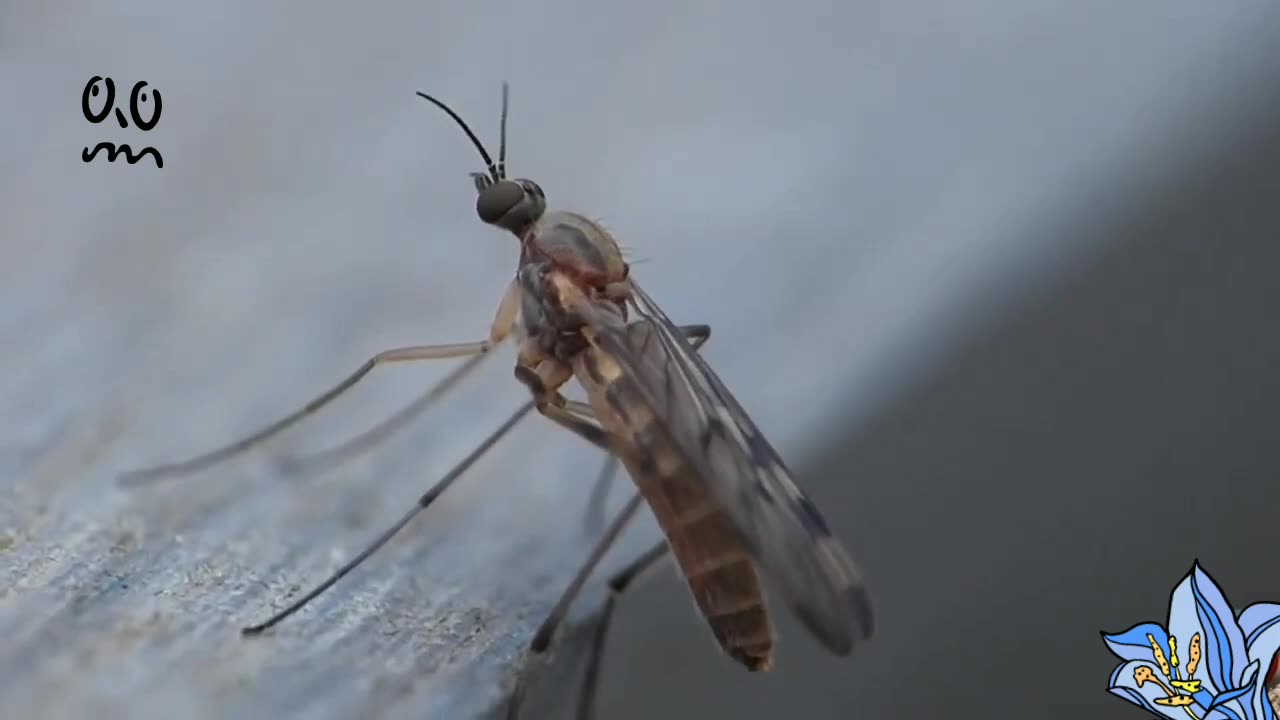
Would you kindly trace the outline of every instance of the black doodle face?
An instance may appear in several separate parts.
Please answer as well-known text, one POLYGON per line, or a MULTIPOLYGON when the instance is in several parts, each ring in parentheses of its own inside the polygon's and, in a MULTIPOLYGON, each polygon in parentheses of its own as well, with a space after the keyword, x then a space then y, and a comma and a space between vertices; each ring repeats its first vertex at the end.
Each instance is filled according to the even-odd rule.
MULTIPOLYGON (((112 79, 94 75, 82 91, 82 111, 87 121, 96 124, 103 122, 114 111, 114 116, 122 129, 129 128, 129 123, 121 108, 115 106, 116 88, 112 79)), ((149 131, 158 124, 162 109, 162 100, 160 92, 154 89, 147 90, 148 82, 140 81, 134 85, 129 98, 129 114, 135 127, 143 131, 149 131)), ((156 149, 149 146, 144 148, 135 156, 129 144, 116 145, 110 142, 100 142, 91 151, 86 147, 82 152, 82 159, 85 163, 92 161, 100 150, 106 150, 108 162, 114 162, 118 154, 123 154, 128 164, 134 164, 150 153, 159 169, 163 167, 163 159, 156 149)))

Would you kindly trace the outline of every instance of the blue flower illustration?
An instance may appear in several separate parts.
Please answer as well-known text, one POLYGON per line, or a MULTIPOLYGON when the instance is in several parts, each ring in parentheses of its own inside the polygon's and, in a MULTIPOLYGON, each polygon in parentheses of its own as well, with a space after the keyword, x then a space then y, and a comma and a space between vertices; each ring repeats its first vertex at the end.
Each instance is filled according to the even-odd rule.
POLYGON ((1280 644, 1280 603, 1257 603, 1245 609, 1238 618, 1218 586, 1197 562, 1171 594, 1167 629, 1156 623, 1141 623, 1121 633, 1102 636, 1109 649, 1123 661, 1111 675, 1107 690, 1161 717, 1176 720, 1278 720, 1266 694, 1266 677, 1280 644))

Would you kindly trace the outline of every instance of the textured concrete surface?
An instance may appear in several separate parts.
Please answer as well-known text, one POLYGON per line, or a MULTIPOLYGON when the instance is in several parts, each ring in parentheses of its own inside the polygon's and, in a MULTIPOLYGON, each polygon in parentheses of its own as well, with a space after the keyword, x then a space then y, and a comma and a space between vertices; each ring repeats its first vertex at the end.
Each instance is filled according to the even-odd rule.
MULTIPOLYGON (((1045 294, 1124 248, 1120 227, 1168 202, 1177 183, 1243 154, 1274 118, 1263 89, 1274 87, 1276 5, 1260 0, 1215 10, 1200 3, 975 4, 961 13, 949 3, 752 5, 727 14, 716 3, 645 4, 614 11, 570 2, 492 6, 462 14, 425 3, 384 4, 376 14, 337 2, 270 10, 253 3, 207 5, 11 4, 0 8, 0 258, 0 717, 470 717, 488 714, 504 696, 530 634, 588 549, 579 518, 599 455, 531 419, 398 540, 271 636, 245 641, 236 632, 340 565, 523 399, 504 353, 487 362, 479 377, 379 451, 323 474, 282 478, 272 460, 323 447, 368 427, 446 372, 449 364, 389 369, 267 450, 192 478, 136 492, 114 486, 116 472, 191 454, 234 438, 306 400, 377 350, 398 344, 473 340, 483 335, 515 259, 511 242, 475 222, 467 173, 478 162, 461 133, 411 92, 424 89, 451 101, 487 140, 495 136, 500 81, 512 81, 511 169, 541 181, 554 203, 600 215, 637 257, 636 273, 676 320, 714 325, 708 356, 787 457, 867 567, 886 617, 880 639, 852 661, 826 659, 786 618, 776 674, 750 677, 720 661, 675 580, 657 578, 626 600, 601 699, 608 718, 723 712, 762 718, 793 708, 814 717, 892 714, 905 693, 926 703, 929 690, 894 686, 928 661, 918 623, 900 616, 907 600, 992 613, 969 587, 913 556, 899 530, 920 520, 905 492, 948 498, 955 484, 940 469, 824 458, 823 447, 867 442, 926 458, 933 431, 885 428, 884 417, 937 417, 1026 388, 983 376, 988 392, 911 405, 994 327, 1046 303, 1045 294), (114 77, 119 107, 139 79, 163 93, 164 113, 151 132, 83 119, 79 95, 92 75, 114 77), (157 147, 166 166, 81 161, 81 149, 105 140, 157 147)), ((569 692, 577 652, 567 646, 542 689, 551 702, 569 692)), ((655 537, 647 518, 608 562, 615 566, 655 537)), ((1098 692, 1102 710, 1118 718, 1137 712, 1098 692)), ((1002 468, 992 455, 977 463, 1001 479, 1025 468, 1002 468)), ((1224 214, 1221 238, 1244 236, 1224 214)), ((1172 556, 1146 587, 1166 584, 1172 556)), ((1176 441, 1156 434, 1148 454, 1176 441)))

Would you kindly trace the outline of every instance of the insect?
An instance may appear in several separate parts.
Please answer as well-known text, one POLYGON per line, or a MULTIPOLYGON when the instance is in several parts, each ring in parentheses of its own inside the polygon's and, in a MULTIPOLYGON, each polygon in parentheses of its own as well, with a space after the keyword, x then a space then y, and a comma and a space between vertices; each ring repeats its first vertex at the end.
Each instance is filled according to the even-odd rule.
MULTIPOLYGON (((448 114, 467 135, 485 163, 485 172, 470 173, 477 192, 476 213, 484 223, 512 233, 520 243, 520 259, 485 340, 447 345, 408 346, 379 352, 351 375, 298 410, 249 437, 187 461, 126 473, 126 484, 194 471, 248 450, 321 408, 380 365, 440 358, 471 358, 439 385, 389 421, 333 452, 340 454, 372 444, 455 383, 508 336, 519 343, 514 376, 529 389, 531 399, 420 498, 412 509, 324 582, 264 622, 243 629, 256 635, 287 617, 339 580, 409 523, 532 409, 602 450, 627 469, 639 491, 614 518, 531 642, 531 654, 545 653, 577 594, 609 547, 644 503, 652 510, 666 538, 609 579, 610 592, 597 628, 578 704, 580 717, 591 715, 605 638, 617 599, 633 579, 670 552, 721 649, 752 672, 770 669, 775 636, 762 589, 762 578, 771 582, 803 625, 831 652, 843 656, 873 633, 871 602, 861 574, 771 445, 696 350, 711 337, 709 325, 677 326, 634 280, 614 238, 599 225, 578 213, 548 210, 543 189, 532 180, 507 178, 505 164, 509 88, 503 84, 499 159, 495 162, 470 127, 445 103, 425 93, 416 93, 448 114), (573 378, 584 388, 589 402, 569 401, 560 391, 573 378)), ((517 717, 533 663, 525 663, 507 712, 517 717)))

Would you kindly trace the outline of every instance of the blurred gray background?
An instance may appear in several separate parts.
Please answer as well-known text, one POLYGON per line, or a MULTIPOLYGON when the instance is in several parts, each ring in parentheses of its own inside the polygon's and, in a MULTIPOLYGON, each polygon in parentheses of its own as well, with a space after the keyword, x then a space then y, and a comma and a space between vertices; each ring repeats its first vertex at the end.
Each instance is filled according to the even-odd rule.
MULTIPOLYGON (((412 91, 442 96, 495 145, 500 82, 512 82, 509 168, 541 182, 553 204, 600 217, 632 252, 635 274, 678 322, 710 322, 716 334, 704 352, 798 473, 866 570, 879 610, 878 635, 851 659, 829 658, 784 614, 775 672, 749 676, 720 655, 672 572, 659 573, 624 599, 599 698, 602 717, 940 717, 969 712, 1007 716, 1137 718, 1143 713, 1104 691, 1114 663, 1097 634, 1164 617, 1168 591, 1198 557, 1237 605, 1280 598, 1274 567, 1280 346, 1274 333, 1280 208, 1280 6, 1271 0, 1032 3, 918 1, 887 3, 491 3, 462 11, 437 3, 342 4, 7 3, 0 10, 0 363, 0 715, 7 717, 472 717, 500 704, 528 637, 588 549, 580 518, 600 455, 541 420, 528 420, 400 539, 270 636, 246 642, 235 632, 340 565, 524 399, 506 350, 432 413, 370 455, 311 478, 281 478, 270 459, 321 448, 370 426, 447 372, 452 362, 383 369, 340 403, 262 452, 184 480, 136 492, 114 486, 118 471, 187 456, 230 440, 298 406, 384 347, 482 338, 517 257, 514 242, 476 221, 468 178, 480 162, 462 133, 412 91), (79 95, 92 75, 112 76, 121 109, 139 79, 163 94, 163 115, 151 132, 83 119, 79 95), (81 162, 81 150, 104 140, 160 150, 166 165, 81 162)), ((569 692, 584 632, 569 636, 541 693, 546 709, 569 692)), ((608 561, 614 568, 656 537, 647 517, 608 561)))

